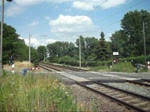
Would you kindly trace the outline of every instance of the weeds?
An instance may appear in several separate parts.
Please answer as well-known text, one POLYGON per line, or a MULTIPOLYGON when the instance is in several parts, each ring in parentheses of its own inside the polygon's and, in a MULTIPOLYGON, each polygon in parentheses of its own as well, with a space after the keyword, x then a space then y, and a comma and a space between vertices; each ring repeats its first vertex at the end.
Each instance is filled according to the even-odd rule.
POLYGON ((106 66, 102 66, 92 67, 91 70, 98 71, 110 71, 123 72, 136 72, 136 67, 135 67, 129 62, 120 62, 116 64, 114 64, 110 66, 109 67, 105 65, 106 66))
POLYGON ((112 71, 123 72, 135 72, 136 70, 136 68, 129 62, 120 62, 116 64, 113 64, 112 67, 111 71, 112 69, 112 71))
POLYGON ((80 110, 75 103, 74 101, 73 103, 73 98, 72 96, 65 86, 61 83, 55 78, 47 75, 36 75, 28 74, 25 76, 17 75, 13 74, 15 75, 5 73, 5 76, 1 76, 0 79, 0 111, 47 111, 51 112, 56 111, 64 111, 62 112, 69 111, 75 111, 80 110))

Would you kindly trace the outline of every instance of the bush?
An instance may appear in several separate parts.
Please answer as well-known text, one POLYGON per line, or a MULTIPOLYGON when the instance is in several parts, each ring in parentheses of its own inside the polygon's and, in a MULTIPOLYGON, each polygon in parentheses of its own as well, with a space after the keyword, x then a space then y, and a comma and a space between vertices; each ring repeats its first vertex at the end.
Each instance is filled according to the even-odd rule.
POLYGON ((136 69, 130 62, 120 62, 116 64, 113 64, 112 67, 111 71, 112 69, 112 71, 123 72, 133 72, 134 71, 135 73, 136 69))
POLYGON ((60 64, 64 64, 74 66, 78 66, 79 64, 78 60, 76 60, 76 59, 69 56, 65 56, 61 58, 60 57, 59 62, 60 64))

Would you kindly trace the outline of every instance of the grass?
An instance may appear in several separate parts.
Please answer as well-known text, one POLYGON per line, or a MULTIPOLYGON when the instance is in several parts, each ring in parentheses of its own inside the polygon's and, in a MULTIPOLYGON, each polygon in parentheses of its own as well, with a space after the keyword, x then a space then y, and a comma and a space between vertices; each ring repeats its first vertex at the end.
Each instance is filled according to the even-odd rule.
MULTIPOLYGON (((120 62, 116 64, 114 64, 110 67, 106 66, 107 65, 103 66, 92 67, 91 70, 98 71, 110 71, 123 72, 136 72, 136 67, 135 67, 129 62, 120 62)), ((141 70, 142 72, 142 67, 141 70)))
POLYGON ((119 63, 112 65, 112 70, 111 68, 112 71, 123 72, 136 72, 136 67, 135 67, 129 62, 119 62, 119 63))
POLYGON ((75 101, 73 97, 67 88, 57 79, 48 75, 36 75, 28 74, 25 76, 24 76, 13 74, 5 73, 5 71, 3 76, 0 76, 0 111, 41 111, 47 111, 51 112, 56 111, 60 112, 75 111, 79 111, 80 109, 74 101, 75 101))
POLYGON ((95 67, 91 67, 90 70, 95 71, 102 71, 100 72, 105 71, 109 71, 111 70, 107 67, 109 66, 97 66, 95 67))

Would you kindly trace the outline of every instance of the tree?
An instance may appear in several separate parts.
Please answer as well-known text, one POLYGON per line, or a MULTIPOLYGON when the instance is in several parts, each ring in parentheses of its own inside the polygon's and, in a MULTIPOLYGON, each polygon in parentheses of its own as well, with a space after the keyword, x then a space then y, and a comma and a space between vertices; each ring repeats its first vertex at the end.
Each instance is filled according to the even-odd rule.
POLYGON ((97 47, 96 53, 98 61, 99 60, 107 60, 109 56, 108 47, 104 37, 104 35, 105 37, 104 32, 101 32, 100 36, 101 36, 100 40, 99 41, 99 45, 97 47))
POLYGON ((98 46, 98 39, 97 39, 94 37, 88 37, 86 38, 85 39, 85 44, 86 42, 85 46, 86 50, 85 48, 86 59, 88 60, 92 60, 90 61, 95 60, 96 56, 95 52, 96 50, 96 46, 98 46))
POLYGON ((76 57, 77 51, 76 53, 76 49, 73 43, 65 42, 61 42, 60 41, 50 44, 47 45, 48 52, 50 57, 49 58, 50 61, 58 61, 58 59, 64 56, 76 57))
POLYGON ((8 63, 9 59, 11 56, 12 55, 14 55, 15 59, 18 60, 22 61, 23 60, 27 60, 27 46, 25 44, 24 40, 20 39, 19 40, 19 36, 16 32, 15 28, 13 28, 13 27, 6 24, 4 24, 3 43, 3 64, 8 63))
MULTIPOLYGON (((113 35, 112 33, 112 37, 110 37, 111 43, 111 48, 112 52, 119 52, 119 55, 125 56, 125 54, 123 53, 127 52, 129 52, 124 49, 125 48, 124 43, 125 45, 125 40, 124 39, 125 35, 123 34, 122 30, 118 30, 120 31, 116 31, 113 35)), ((128 50, 130 50, 129 48, 128 50)))
POLYGON ((121 26, 123 30, 123 31, 126 36, 125 38, 129 38, 124 40, 126 40, 126 44, 125 48, 127 45, 129 50, 130 48, 130 51, 128 51, 130 57, 131 56, 135 56, 144 54, 143 51, 144 51, 143 48, 144 48, 143 43, 143 28, 142 24, 143 20, 142 21, 143 14, 145 17, 144 21, 145 25, 145 30, 146 44, 147 52, 150 53, 150 26, 149 28, 150 24, 150 13, 144 10, 139 11, 135 10, 136 11, 131 11, 124 15, 124 17, 121 21, 121 26))
MULTIPOLYGON (((95 52, 96 48, 97 45, 98 47, 98 39, 97 39, 94 37, 86 37, 80 36, 81 46, 82 56, 82 60, 91 60, 89 61, 94 60, 95 60, 96 56, 95 52)), ((79 49, 79 40, 78 38, 76 41, 76 44, 78 47, 77 49, 79 49)))
POLYGON ((31 61, 36 67, 39 63, 39 57, 38 52, 35 48, 31 47, 31 61))
POLYGON ((13 53, 14 51, 16 58, 16 60, 21 61, 28 60, 28 50, 29 50, 28 46, 25 45, 24 40, 19 39, 19 40, 13 43, 14 47, 13 53))
POLYGON ((37 49, 39 57, 39 61, 44 61, 47 53, 47 50, 45 46, 39 46, 37 49))

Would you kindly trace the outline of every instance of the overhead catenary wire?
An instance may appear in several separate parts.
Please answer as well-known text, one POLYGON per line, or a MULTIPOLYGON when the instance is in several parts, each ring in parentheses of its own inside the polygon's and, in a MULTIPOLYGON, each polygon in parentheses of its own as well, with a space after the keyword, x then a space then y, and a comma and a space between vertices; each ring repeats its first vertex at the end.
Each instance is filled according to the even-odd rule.
MULTIPOLYGON (((119 11, 110 15, 103 18, 102 21, 105 21, 106 19, 107 18, 112 17, 117 15, 123 11, 127 10, 128 9, 135 7, 133 6, 137 6, 145 3, 143 1, 139 1, 141 2, 137 2, 136 4, 131 5, 127 8, 122 9, 124 10, 119 10, 119 11)), ((94 9, 90 10, 87 14, 88 15, 91 13, 103 4, 107 1, 109 0, 105 0, 105 1, 96 6, 94 9)), ((102 25, 102 26, 107 27, 109 27, 120 22, 122 20, 118 20, 110 24, 106 25, 102 25)), ((83 19, 84 19, 84 16, 82 17, 72 24, 73 25, 77 23, 83 19)), ((104 29, 102 28, 95 28, 98 29, 93 31, 96 32, 101 29, 104 29)), ((87 1, 86 5, 88 3, 87 1)), ((92 33, 94 32, 89 32, 92 33)), ((64 37, 65 37, 65 36, 64 35, 64 37)))
MULTIPOLYGON (((96 32, 101 29, 101 30, 105 28, 113 26, 113 25, 118 23, 122 21, 120 20, 118 20, 114 22, 106 25, 103 24, 103 26, 102 24, 103 28, 99 28, 96 30, 93 31, 96 32)), ((133 8, 133 6, 135 6, 143 4, 145 2, 141 1, 143 2, 139 2, 135 4, 130 6, 127 8, 123 9, 123 11, 131 8, 133 8)), ((110 15, 110 17, 115 16, 121 12, 122 12, 122 10, 119 11, 115 13, 110 15)), ((103 21, 107 20, 106 19, 106 18, 107 17, 103 18, 103 21)), ((150 8, 149 8, 145 10, 148 10, 146 11, 150 10, 150 8)), ((92 33, 93 33, 93 32, 92 31, 92 33)))
POLYGON ((121 13, 126 10, 134 7, 135 6, 137 6, 145 3, 142 1, 140 2, 138 2, 135 4, 123 9, 124 10, 119 10, 119 11, 112 14, 103 18, 102 20, 101 18, 101 21, 105 21, 107 18, 115 16, 119 14, 120 13, 121 13))
MULTIPOLYGON (((79 9, 81 9, 81 7, 85 7, 89 2, 91 0, 89 0, 83 4, 79 9)), ((74 15, 78 14, 79 11, 76 11, 74 14, 74 15)))
MULTIPOLYGON (((104 0, 103 2, 99 4, 94 8, 87 13, 86 15, 88 15, 98 8, 99 7, 108 1, 109 0, 104 0)), ((74 25, 86 17, 84 16, 82 16, 82 17, 73 23, 72 25, 74 25)), ((86 4, 89 2, 85 3, 86 4)), ((84 4, 83 6, 85 6, 84 4)), ((63 37, 65 37, 64 35, 63 37)))
MULTIPOLYGON (((95 32, 101 29, 102 29, 113 26, 113 25, 118 23, 122 21, 120 20, 118 20, 114 22, 106 25, 104 26, 102 27, 104 28, 100 28, 94 31, 95 32)), ((150 8, 149 8, 145 10, 148 10, 146 11, 150 10, 150 8)))
MULTIPOLYGON (((105 1, 101 3, 91 10, 86 14, 88 15, 94 11, 95 10, 109 0, 105 0, 105 1)), ((73 25, 77 23, 83 19, 84 17, 83 15, 82 17, 72 24, 73 25)))

